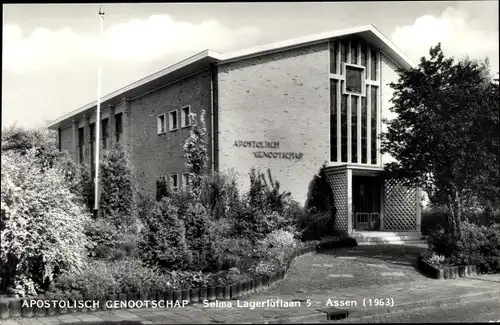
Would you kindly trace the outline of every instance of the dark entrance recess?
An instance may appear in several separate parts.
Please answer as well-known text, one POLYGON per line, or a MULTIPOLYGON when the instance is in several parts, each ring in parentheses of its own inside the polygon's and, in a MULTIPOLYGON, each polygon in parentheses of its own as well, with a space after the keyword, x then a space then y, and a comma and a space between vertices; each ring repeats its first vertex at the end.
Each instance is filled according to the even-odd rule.
POLYGON ((380 206, 381 184, 381 180, 379 177, 367 176, 353 176, 353 191, 352 195, 353 199, 353 221, 354 229, 359 230, 380 230, 380 206))

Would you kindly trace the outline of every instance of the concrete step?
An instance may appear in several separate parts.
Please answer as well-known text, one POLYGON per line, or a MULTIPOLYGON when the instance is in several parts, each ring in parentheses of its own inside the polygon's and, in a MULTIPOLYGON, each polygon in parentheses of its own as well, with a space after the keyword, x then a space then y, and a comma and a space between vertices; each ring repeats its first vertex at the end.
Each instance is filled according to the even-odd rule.
POLYGON ((397 240, 406 241, 411 240, 409 241, 422 240, 426 240, 420 236, 421 237, 415 236, 402 236, 400 237, 396 236, 376 237, 366 237, 358 236, 354 236, 352 237, 359 241, 360 240, 368 241, 377 240, 397 240))

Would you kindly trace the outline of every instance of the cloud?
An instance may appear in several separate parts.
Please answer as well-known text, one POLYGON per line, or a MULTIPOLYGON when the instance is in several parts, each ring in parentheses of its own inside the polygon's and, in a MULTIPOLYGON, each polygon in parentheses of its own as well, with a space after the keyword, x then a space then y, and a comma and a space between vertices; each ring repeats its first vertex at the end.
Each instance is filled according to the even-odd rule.
POLYGON ((54 30, 43 28, 37 28, 27 36, 18 25, 6 24, 4 28, 3 51, 4 69, 11 72, 24 73, 50 69, 51 67, 92 61, 96 61, 102 52, 105 60, 135 63, 141 63, 169 56, 177 56, 181 54, 193 54, 208 48, 218 51, 227 51, 237 49, 243 45, 252 45, 261 37, 258 29, 254 27, 245 27, 234 29, 221 25, 217 20, 208 20, 195 24, 185 21, 177 21, 168 15, 154 15, 146 20, 134 20, 124 23, 108 26, 104 31, 103 43, 100 42, 98 33, 79 33, 69 28, 54 30))
POLYGON ((421 56, 428 56, 430 47, 437 45, 440 41, 445 55, 459 57, 469 56, 470 58, 481 59, 488 57, 495 72, 498 68, 499 45, 498 38, 498 30, 490 30, 483 28, 478 21, 473 21, 465 10, 449 7, 442 12, 440 17, 428 15, 420 17, 411 25, 397 27, 391 37, 394 43, 413 60, 418 63, 421 56))

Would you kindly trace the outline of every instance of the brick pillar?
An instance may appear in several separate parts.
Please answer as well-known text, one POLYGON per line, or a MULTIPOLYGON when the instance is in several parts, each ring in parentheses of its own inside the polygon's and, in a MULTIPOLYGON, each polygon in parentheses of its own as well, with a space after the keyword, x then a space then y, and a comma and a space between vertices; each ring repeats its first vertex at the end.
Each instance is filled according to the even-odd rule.
POLYGON ((108 106, 110 115, 109 114, 108 127, 109 128, 108 131, 109 132, 108 139, 108 144, 109 148, 112 148, 115 143, 116 138, 115 137, 116 130, 115 129, 115 108, 111 105, 108 106))
POLYGON ((73 120, 72 127, 72 154, 74 162, 78 163, 79 162, 78 151, 78 122, 77 120, 73 120))
POLYGON ((91 161, 90 160, 90 117, 89 115, 85 115, 84 120, 84 157, 85 163, 90 165, 91 161))

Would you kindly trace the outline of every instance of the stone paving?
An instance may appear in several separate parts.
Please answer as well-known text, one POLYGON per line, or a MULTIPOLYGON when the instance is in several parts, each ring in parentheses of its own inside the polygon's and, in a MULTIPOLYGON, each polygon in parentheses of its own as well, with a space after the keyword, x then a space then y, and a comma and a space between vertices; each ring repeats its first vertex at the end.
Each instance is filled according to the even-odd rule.
MULTIPOLYGON (((350 302, 355 307, 349 307, 351 321, 363 317, 411 310, 418 308, 443 304, 461 303, 485 298, 500 297, 500 275, 482 276, 452 280, 437 280, 429 279, 419 273, 413 265, 417 251, 403 247, 387 247, 365 246, 348 249, 336 250, 318 254, 308 254, 297 258, 285 279, 265 292, 261 292, 239 302, 233 301, 231 305, 208 307, 198 304, 181 308, 159 309, 140 309, 118 310, 32 319, 2 320, 2 325, 33 325, 114 321, 126 320, 146 324, 199 323, 264 323, 305 322, 309 317, 314 323, 327 318, 316 309, 326 307, 330 304, 350 302), (363 307, 363 301, 369 298, 393 302, 394 307, 363 307), (278 306, 265 306, 250 308, 252 304, 266 304, 269 300, 278 306), (398 275, 382 276, 381 272, 402 273, 398 275), (345 275, 341 277, 331 277, 332 274, 345 275), (294 307, 284 306, 293 303, 294 307), (341 257, 352 257, 347 259, 341 257)), ((374 316, 373 322, 380 320, 374 316)))

